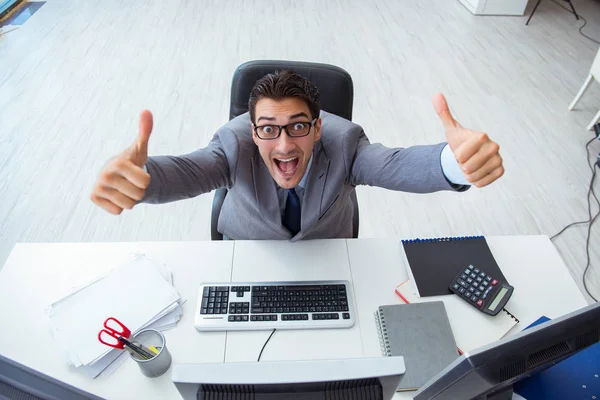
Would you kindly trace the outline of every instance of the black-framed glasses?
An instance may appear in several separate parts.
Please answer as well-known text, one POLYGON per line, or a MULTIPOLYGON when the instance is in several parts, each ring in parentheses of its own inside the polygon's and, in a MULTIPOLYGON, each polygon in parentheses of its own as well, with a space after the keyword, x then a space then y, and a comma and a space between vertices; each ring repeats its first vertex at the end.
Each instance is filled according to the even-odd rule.
POLYGON ((309 122, 295 122, 282 126, 268 124, 268 125, 255 126, 254 130, 258 138, 265 140, 270 140, 277 139, 280 135, 282 130, 285 130, 286 134, 290 137, 302 137, 307 136, 310 132, 311 128, 317 120, 316 118, 309 122))

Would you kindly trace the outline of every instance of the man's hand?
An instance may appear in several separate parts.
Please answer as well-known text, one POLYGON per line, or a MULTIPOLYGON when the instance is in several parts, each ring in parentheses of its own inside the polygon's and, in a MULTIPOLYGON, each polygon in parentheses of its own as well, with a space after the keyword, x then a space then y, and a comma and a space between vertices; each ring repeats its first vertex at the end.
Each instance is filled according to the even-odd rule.
POLYGON ((147 160, 148 144, 153 125, 153 118, 150 111, 146 110, 140 114, 139 131, 136 141, 119 155, 110 159, 101 171, 91 195, 92 201, 112 214, 118 215, 125 209, 131 209, 137 202, 143 198, 146 189, 150 182, 150 175, 142 169, 147 160))
POLYGON ((441 120, 446 133, 447 141, 467 180, 475 186, 480 188, 488 185, 493 182, 504 174, 503 162, 499 152, 499 145, 490 139, 487 134, 470 130, 465 128, 453 118, 449 110, 446 100, 442 94, 439 93, 434 96, 433 101, 434 107, 441 120))

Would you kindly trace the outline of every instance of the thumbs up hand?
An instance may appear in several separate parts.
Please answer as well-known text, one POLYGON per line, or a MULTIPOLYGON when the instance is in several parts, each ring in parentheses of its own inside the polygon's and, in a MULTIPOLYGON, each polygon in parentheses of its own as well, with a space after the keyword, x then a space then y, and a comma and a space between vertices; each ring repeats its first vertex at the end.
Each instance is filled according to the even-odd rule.
POLYGON ((136 203, 144 197, 145 190, 150 182, 150 175, 143 168, 147 160, 148 144, 153 124, 153 118, 150 111, 146 110, 141 113, 140 118, 138 135, 134 143, 119 155, 110 159, 102 169, 91 194, 91 200, 96 204, 112 214, 118 215, 125 209, 131 209, 136 203))
POLYGON ((442 94, 438 93, 433 97, 433 105, 442 122, 448 143, 467 180, 475 186, 480 188, 488 185, 498 179, 504 174, 504 170, 502 158, 499 153, 499 145, 490 139, 487 134, 470 130, 465 128, 453 118, 449 110, 446 100, 442 94))

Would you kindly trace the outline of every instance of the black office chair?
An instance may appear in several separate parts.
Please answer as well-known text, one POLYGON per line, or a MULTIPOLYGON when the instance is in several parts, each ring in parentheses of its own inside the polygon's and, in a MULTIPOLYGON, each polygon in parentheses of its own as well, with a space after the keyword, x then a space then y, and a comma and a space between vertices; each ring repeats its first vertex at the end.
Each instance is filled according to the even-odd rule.
MULTIPOLYGON (((352 120, 353 96, 353 84, 351 76, 345 70, 332 65, 317 63, 265 60, 256 60, 241 64, 234 73, 231 88, 230 113, 230 120, 248 111, 248 103, 250 92, 256 81, 269 73, 285 69, 291 69, 315 84, 320 91, 321 109, 349 120, 352 120)), ((219 216, 223 202, 227 193, 227 189, 222 188, 215 191, 212 207, 211 224, 211 240, 222 240, 223 236, 217 229, 219 216)), ((359 212, 358 203, 355 190, 350 196, 354 207, 353 218, 353 237, 358 238, 359 222, 359 212)))

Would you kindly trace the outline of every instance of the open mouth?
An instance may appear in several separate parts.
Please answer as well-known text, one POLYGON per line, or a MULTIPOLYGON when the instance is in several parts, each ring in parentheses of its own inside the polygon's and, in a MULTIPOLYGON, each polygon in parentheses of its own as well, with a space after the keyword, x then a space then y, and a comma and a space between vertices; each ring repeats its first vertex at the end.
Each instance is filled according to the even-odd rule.
POLYGON ((280 174, 286 177, 292 177, 296 172, 298 168, 299 164, 299 157, 292 157, 290 158, 274 158, 274 161, 280 174))

